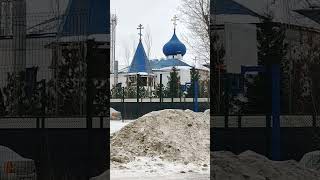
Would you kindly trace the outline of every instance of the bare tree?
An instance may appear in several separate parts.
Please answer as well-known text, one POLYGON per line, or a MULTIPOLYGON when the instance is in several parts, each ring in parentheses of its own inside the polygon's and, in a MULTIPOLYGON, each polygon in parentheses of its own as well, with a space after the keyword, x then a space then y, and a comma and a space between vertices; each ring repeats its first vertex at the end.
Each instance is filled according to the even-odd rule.
POLYGON ((178 9, 180 13, 183 24, 187 27, 189 31, 183 37, 186 42, 196 54, 199 60, 201 60, 207 63, 210 62, 210 27, 210 0, 181 0, 182 2, 178 9))
POLYGON ((152 38, 151 31, 149 26, 147 26, 145 31, 144 40, 145 45, 146 49, 146 51, 148 59, 150 58, 151 54, 152 42, 152 38))
POLYGON ((132 41, 133 45, 132 43, 132 48, 131 51, 133 57, 136 50, 137 46, 136 41, 134 38, 132 41))
POLYGON ((125 43, 124 44, 123 48, 124 52, 125 64, 127 68, 130 64, 130 58, 132 54, 131 50, 128 43, 127 42, 125 43))

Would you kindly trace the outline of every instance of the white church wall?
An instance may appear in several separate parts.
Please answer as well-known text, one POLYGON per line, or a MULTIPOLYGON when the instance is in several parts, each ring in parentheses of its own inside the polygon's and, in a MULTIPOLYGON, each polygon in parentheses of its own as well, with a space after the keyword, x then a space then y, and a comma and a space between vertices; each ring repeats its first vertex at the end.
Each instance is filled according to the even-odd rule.
MULTIPOLYGON (((165 88, 167 85, 168 84, 171 70, 169 69, 167 70, 157 71, 153 71, 155 79, 155 86, 157 86, 160 82, 160 76, 162 73, 162 82, 165 88)), ((180 84, 184 85, 191 82, 190 68, 180 68, 182 69, 178 69, 178 75, 180 78, 180 84)), ((118 75, 118 83, 122 83, 122 87, 126 87, 127 84, 126 83, 127 78, 125 73, 118 75)), ((200 70, 199 72, 201 76, 200 79, 203 80, 208 80, 209 78, 209 71, 200 70)), ((110 88, 111 90, 114 85, 114 74, 110 74, 110 88)))
POLYGON ((227 73, 241 73, 241 65, 252 66, 257 66, 257 38, 256 26, 249 24, 225 24, 225 40, 226 62, 227 73))
MULTIPOLYGON (((178 75, 180 78, 180 84, 182 84, 189 83, 191 78, 190 75, 190 70, 188 69, 178 69, 178 75)), ((156 83, 159 84, 160 82, 160 74, 162 74, 162 82, 164 86, 167 86, 168 81, 169 82, 170 72, 172 72, 168 70, 168 71, 155 72, 156 76, 157 76, 156 79, 156 83)))
POLYGON ((180 80, 180 84, 190 83, 191 79, 190 72, 190 70, 186 69, 180 69, 179 72, 180 80))
POLYGON ((159 84, 160 82, 160 74, 162 74, 162 83, 165 87, 167 85, 168 81, 168 76, 170 76, 170 72, 168 71, 160 71, 162 72, 157 71, 159 72, 154 72, 154 73, 156 76, 156 84, 159 84))
POLYGON ((30 67, 39 66, 38 70, 37 79, 39 80, 44 79, 48 80, 52 78, 52 70, 48 68, 50 66, 52 62, 52 58, 53 54, 52 53, 52 49, 44 47, 54 41, 54 37, 48 37, 46 38, 35 38, 29 39, 28 38, 27 43, 26 64, 27 68, 30 67))
POLYGON ((111 90, 114 84, 114 74, 110 74, 109 84, 110 88, 111 90))
MULTIPOLYGON (((118 83, 121 83, 122 85, 122 87, 126 87, 126 83, 127 77, 126 78, 125 74, 118 74, 118 83)), ((111 88, 115 85, 114 82, 114 74, 110 74, 110 89, 113 89, 111 88)))
MULTIPOLYGON (((45 38, 33 38, 27 39, 26 44, 26 68, 35 66, 39 67, 37 77, 38 80, 44 79, 49 80, 52 76, 52 71, 48 68, 51 64, 52 60, 52 50, 44 47, 54 40, 52 37, 47 37, 45 38)), ((7 73, 13 72, 13 56, 12 43, 12 39, 2 39, 0 42, 0 87, 6 86, 5 85, 7 77, 7 73)))

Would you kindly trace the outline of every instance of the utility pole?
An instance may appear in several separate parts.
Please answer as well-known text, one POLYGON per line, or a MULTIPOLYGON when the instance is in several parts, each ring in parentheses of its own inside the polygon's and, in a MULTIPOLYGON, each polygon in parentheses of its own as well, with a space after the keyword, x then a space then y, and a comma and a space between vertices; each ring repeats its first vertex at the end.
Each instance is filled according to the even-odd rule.
POLYGON ((15 79, 16 77, 14 88, 14 93, 16 97, 18 100, 17 108, 19 116, 20 115, 22 115, 22 103, 23 103, 21 99, 22 93, 22 86, 21 82, 25 81, 25 79, 23 79, 25 71, 26 65, 26 0, 13 0, 12 5, 13 5, 12 10, 13 8, 12 17, 12 21, 13 39, 13 43, 12 47, 13 51, 13 68, 15 79))
POLYGON ((13 31, 13 41, 14 59, 14 64, 13 62, 15 74, 25 70, 26 64, 26 0, 13 0, 13 11, 12 15, 13 19, 13 23, 12 27, 13 31))
MULTIPOLYGON (((116 14, 112 14, 111 17, 111 58, 110 71, 111 73, 115 73, 115 65, 116 57, 115 59, 116 49, 116 30, 118 19, 116 14)), ((116 80, 115 83, 116 85, 116 80)))
POLYGON ((226 66, 222 64, 218 64, 220 65, 217 65, 216 69, 214 69, 218 71, 218 100, 217 107, 218 105, 217 109, 217 112, 220 113, 221 109, 221 69, 222 71, 225 67, 226 66))

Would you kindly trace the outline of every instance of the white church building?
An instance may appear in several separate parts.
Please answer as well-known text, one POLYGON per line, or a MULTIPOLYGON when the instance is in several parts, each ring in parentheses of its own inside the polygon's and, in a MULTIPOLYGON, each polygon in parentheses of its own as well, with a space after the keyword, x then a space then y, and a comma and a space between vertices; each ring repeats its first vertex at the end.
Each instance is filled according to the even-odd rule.
MULTIPOLYGON (((191 78, 190 71, 193 66, 190 65, 184 61, 184 56, 187 52, 187 48, 179 39, 176 34, 176 27, 175 27, 171 38, 163 47, 163 51, 165 58, 152 60, 147 58, 143 44, 140 36, 139 42, 130 66, 119 71, 116 79, 114 72, 110 76, 110 90, 117 84, 122 87, 132 86, 130 85, 136 86, 137 78, 138 74, 140 77, 140 85, 150 90, 154 90, 160 82, 160 78, 162 74, 162 83, 165 88, 167 84, 169 75, 172 70, 174 66, 177 71, 180 78, 180 83, 183 87, 191 83, 191 78)), ((199 64, 196 68, 202 76, 200 77, 203 79, 209 79, 209 73, 210 69, 199 64)))

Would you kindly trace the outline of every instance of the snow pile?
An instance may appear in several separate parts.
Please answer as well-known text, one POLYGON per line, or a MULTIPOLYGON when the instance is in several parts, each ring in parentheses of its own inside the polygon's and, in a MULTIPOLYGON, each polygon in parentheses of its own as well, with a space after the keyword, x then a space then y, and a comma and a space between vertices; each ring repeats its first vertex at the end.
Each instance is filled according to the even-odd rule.
POLYGON ((205 164, 209 165, 210 155, 210 128, 209 124, 210 114, 208 110, 204 113, 198 113, 188 110, 178 110, 168 109, 149 113, 124 127, 119 131, 115 133, 111 139, 111 158, 112 164, 118 163, 119 164, 128 163, 135 160, 136 157, 156 157, 171 162, 181 162, 185 164, 192 163, 201 165, 205 164))
POLYGON ((108 171, 110 170, 106 171, 100 175, 99 176, 90 178, 90 180, 107 180, 110 176, 110 171, 108 171))
POLYGON ((118 131, 130 123, 134 122, 134 120, 125 120, 121 121, 115 120, 111 120, 110 123, 110 134, 112 137, 112 134, 118 131))
POLYGON ((136 176, 138 177, 142 175, 148 177, 157 177, 174 175, 189 174, 196 174, 207 175, 208 178, 209 176, 209 169, 208 165, 204 166, 202 166, 196 165, 191 163, 187 164, 176 162, 170 162, 160 159, 156 157, 136 157, 136 159, 135 160, 117 167, 118 166, 111 166, 111 179, 115 178, 113 177, 126 176, 132 177, 136 176))
POLYGON ((284 161, 278 162, 269 160, 265 157, 251 151, 247 151, 239 155, 235 155, 230 152, 221 152, 213 152, 212 155, 211 167, 212 167, 210 176, 214 180, 246 180, 250 179, 261 180, 281 180, 285 179, 296 180, 302 180, 306 179, 311 180, 320 180, 320 173, 316 171, 302 167, 298 162, 292 160, 288 161, 284 161))
POLYGON ((320 151, 313 151, 315 152, 310 152, 304 155, 302 159, 301 159, 299 163, 300 163, 300 165, 306 168, 314 169, 315 170, 320 171, 320 151))
POLYGON ((114 110, 116 109, 110 108, 110 119, 113 120, 121 120, 122 119, 121 114, 121 112, 114 110))

